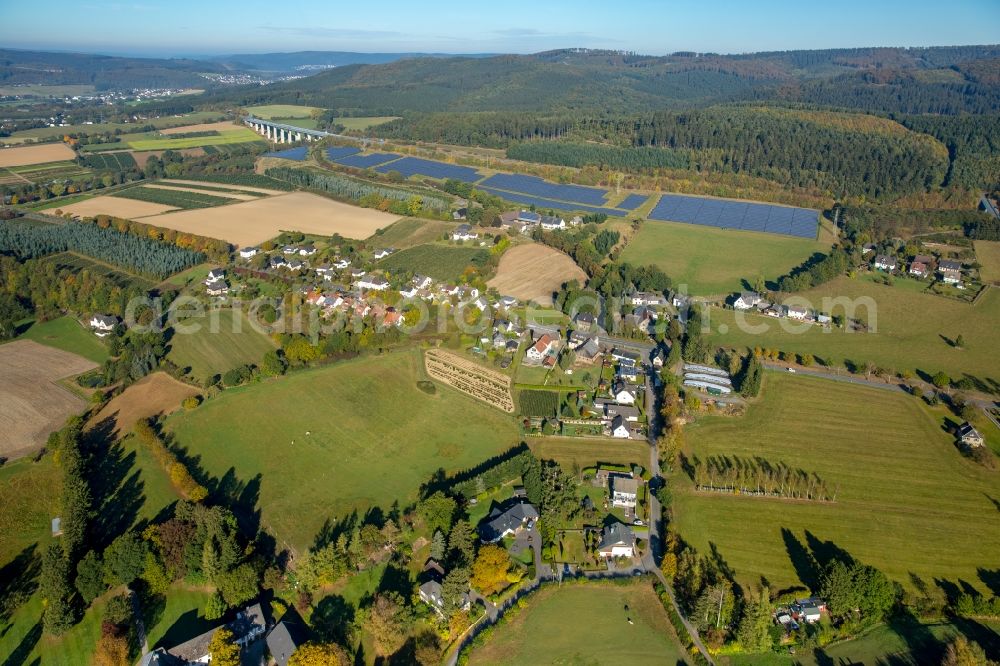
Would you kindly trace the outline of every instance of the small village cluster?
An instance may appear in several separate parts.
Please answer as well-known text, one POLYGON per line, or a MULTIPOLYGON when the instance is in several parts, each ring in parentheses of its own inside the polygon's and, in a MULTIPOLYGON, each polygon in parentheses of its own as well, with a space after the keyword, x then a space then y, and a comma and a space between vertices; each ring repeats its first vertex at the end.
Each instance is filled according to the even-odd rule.
POLYGON ((765 315, 777 318, 785 318, 801 322, 828 325, 832 322, 829 314, 818 312, 800 305, 785 305, 768 301, 761 294, 751 291, 745 291, 735 296, 731 303, 735 310, 742 311, 755 310, 765 315))
POLYGON ((864 256, 875 255, 870 266, 875 270, 893 274, 901 271, 914 278, 923 279, 934 277, 939 281, 945 284, 952 285, 958 289, 964 289, 964 267, 961 261, 949 259, 940 259, 928 254, 916 254, 911 257, 908 265, 893 255, 885 254, 875 254, 878 248, 873 244, 865 244, 862 251, 864 256))

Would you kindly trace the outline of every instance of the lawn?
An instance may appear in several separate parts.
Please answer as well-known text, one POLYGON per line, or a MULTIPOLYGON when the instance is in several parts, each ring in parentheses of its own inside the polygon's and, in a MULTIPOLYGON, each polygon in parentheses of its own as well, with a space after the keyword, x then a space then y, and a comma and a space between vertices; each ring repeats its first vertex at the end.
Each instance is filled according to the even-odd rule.
POLYGON ((445 233, 449 233, 454 228, 453 224, 439 221, 415 218, 404 218, 389 226, 380 233, 376 233, 368 239, 368 244, 403 249, 441 239, 445 233))
POLYGON ((204 619, 204 610, 212 594, 207 590, 199 588, 188 588, 182 583, 176 583, 169 589, 164 603, 160 606, 142 609, 146 624, 147 638, 151 650, 159 646, 171 647, 194 637, 212 628, 214 623, 204 619))
POLYGON ((638 265, 656 264, 671 277, 676 288, 686 285, 688 293, 696 295, 712 295, 740 291, 744 280, 751 282, 760 275, 772 282, 815 253, 828 251, 831 243, 771 234, 725 230, 689 224, 653 221, 645 222, 626 247, 621 256, 622 260, 638 265))
POLYGON ((167 430, 207 474, 219 479, 227 474, 259 488, 259 506, 264 522, 280 540, 300 550, 310 545, 327 520, 335 520, 354 510, 363 511, 376 505, 387 509, 395 500, 404 505, 416 499, 419 487, 441 468, 450 473, 465 469, 518 443, 514 419, 442 385, 433 396, 418 389, 420 355, 407 352, 361 358, 301 372, 261 384, 228 390, 192 411, 174 415, 166 421, 167 430))
POLYGON ((526 666, 534 664, 677 664, 685 662, 685 653, 676 638, 667 616, 648 581, 644 579, 624 584, 590 582, 559 587, 550 585, 528 598, 526 607, 492 633, 482 646, 471 649, 469 664, 516 664, 526 666))
POLYGON ((188 368, 187 373, 200 382, 214 375, 220 374, 244 364, 259 364, 264 354, 274 349, 275 345, 265 334, 252 327, 245 315, 240 310, 223 309, 209 311, 204 318, 182 320, 171 338, 168 358, 180 368, 188 368), (189 326, 198 330, 190 333, 181 332, 189 326))
POLYGON ((822 563, 838 550, 877 567, 904 585, 912 586, 911 574, 921 577, 927 584, 954 585, 961 581, 985 590, 979 571, 996 568, 1000 551, 1000 530, 987 526, 995 519, 1000 490, 997 475, 961 456, 936 416, 913 396, 822 379, 775 373, 767 373, 761 402, 751 405, 744 418, 706 417, 687 427, 688 455, 757 457, 817 474, 837 497, 833 504, 696 493, 688 476, 678 471, 670 480, 674 487, 675 524, 681 536, 704 554, 716 550, 743 585, 757 585, 764 576, 775 590, 814 582, 815 575, 808 553, 822 563))
MULTIPOLYGON (((871 299, 876 317, 866 313, 866 307, 857 308, 858 316, 878 325, 873 333, 858 333, 835 329, 828 332, 820 327, 809 327, 802 333, 784 331, 775 319, 751 315, 745 317, 750 324, 767 324, 768 330, 762 333, 750 333, 737 327, 735 312, 728 310, 711 309, 712 342, 720 346, 735 347, 768 347, 796 353, 811 353, 820 358, 841 364, 846 359, 862 364, 866 361, 897 370, 918 369, 932 375, 940 370, 957 379, 964 374, 1000 382, 1000 357, 995 353, 997 325, 1000 320, 1000 290, 992 289, 974 305, 895 286, 876 285, 862 278, 843 277, 801 294, 815 309, 831 310, 823 306, 823 298, 871 299), (966 341, 963 349, 954 348, 945 338, 952 340, 961 334, 966 341)), ((832 308, 831 314, 844 313, 843 307, 832 308)))
POLYGON ((647 468, 650 460, 649 446, 646 442, 629 440, 551 437, 531 438, 528 443, 533 453, 539 458, 554 460, 568 470, 581 470, 587 467, 592 467, 600 463, 611 464, 638 464, 647 468))
POLYGON ((1000 283, 1000 241, 988 241, 976 240, 974 244, 977 261, 981 264, 981 277, 984 283, 991 282, 996 282, 1000 283))
POLYGON ((399 251, 379 261, 375 266, 385 270, 425 274, 437 280, 454 281, 458 279, 466 267, 475 262, 482 263, 478 260, 487 256, 487 251, 477 247, 457 247, 440 244, 427 243, 399 251))
POLYGON ((239 128, 231 130, 224 130, 215 135, 195 137, 168 138, 141 139, 128 142, 131 149, 140 151, 159 150, 175 150, 189 148, 251 142, 259 140, 259 136, 248 128, 239 128))
POLYGON ((92 333, 79 324, 75 319, 69 316, 65 316, 45 322, 33 322, 17 339, 28 339, 55 348, 77 354, 96 363, 103 363, 108 357, 107 347, 92 333))
POLYGON ((319 108, 307 106, 282 104, 274 104, 272 105, 267 105, 248 107, 247 111, 257 117, 267 120, 278 118, 310 118, 313 112, 322 111, 319 108))

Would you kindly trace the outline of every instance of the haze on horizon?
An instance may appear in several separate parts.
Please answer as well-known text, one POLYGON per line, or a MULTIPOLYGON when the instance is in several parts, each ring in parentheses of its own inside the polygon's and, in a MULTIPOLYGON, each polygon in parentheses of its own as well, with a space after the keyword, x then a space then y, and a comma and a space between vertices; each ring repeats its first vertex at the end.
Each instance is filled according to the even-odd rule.
POLYGON ((23 0, 7 0, 1 12, 0 45, 10 48, 156 56, 189 56, 314 50, 372 52, 494 53, 532 53, 551 49, 577 47, 617 49, 657 55, 678 51, 736 53, 760 51, 880 46, 932 46, 996 43, 1000 4, 994 0, 956 0, 945 5, 927 0, 849 0, 807 6, 796 0, 717 0, 710 2, 634 0, 624 3, 558 0, 543 3, 520 0, 489 6, 447 0, 429 5, 401 0, 383 0, 374 11, 352 3, 305 0, 277 3, 259 0, 199 2, 193 0, 112 2, 50 0, 42 17, 37 4, 23 0))

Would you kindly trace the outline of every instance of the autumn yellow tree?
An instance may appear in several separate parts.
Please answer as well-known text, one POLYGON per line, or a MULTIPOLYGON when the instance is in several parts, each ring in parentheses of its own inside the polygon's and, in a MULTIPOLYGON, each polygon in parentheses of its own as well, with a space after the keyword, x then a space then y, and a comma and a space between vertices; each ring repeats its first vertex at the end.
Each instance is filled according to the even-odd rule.
POLYGON ((129 666, 128 649, 128 643, 126 637, 117 632, 111 631, 104 631, 98 642, 93 658, 92 664, 95 666, 129 666))
POLYGON ((224 627, 217 630, 214 634, 209 645, 209 653, 213 666, 240 666, 240 648, 235 642, 235 637, 230 629, 224 627))
POLYGON ((344 649, 334 643, 323 643, 310 641, 298 647, 288 660, 288 666, 349 666, 351 661, 344 649))
POLYGON ((482 546, 472 567, 471 584, 484 595, 490 595, 505 589, 510 583, 509 573, 511 569, 511 562, 508 552, 503 547, 493 544, 482 546))

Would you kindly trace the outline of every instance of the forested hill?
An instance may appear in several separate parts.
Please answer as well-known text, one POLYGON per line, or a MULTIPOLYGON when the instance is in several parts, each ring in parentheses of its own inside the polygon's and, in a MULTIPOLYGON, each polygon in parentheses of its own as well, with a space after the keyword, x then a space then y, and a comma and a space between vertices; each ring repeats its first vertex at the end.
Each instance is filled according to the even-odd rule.
POLYGON ((987 113, 1000 111, 1000 46, 847 49, 727 55, 681 53, 659 57, 595 50, 562 50, 529 55, 507 55, 483 58, 415 58, 377 65, 351 65, 292 81, 212 99, 240 103, 305 103, 328 108, 354 109, 389 114, 450 111, 630 112, 740 101, 777 101, 857 109, 872 113, 987 113))

